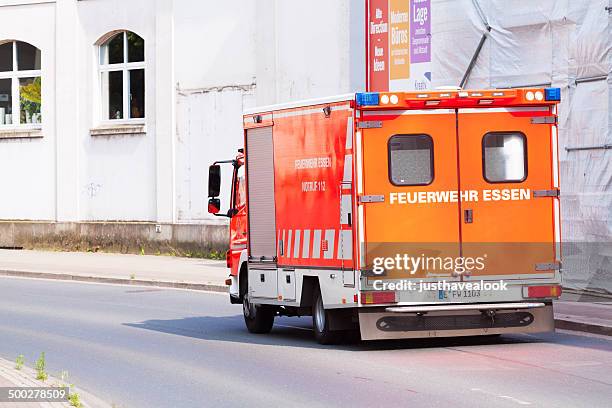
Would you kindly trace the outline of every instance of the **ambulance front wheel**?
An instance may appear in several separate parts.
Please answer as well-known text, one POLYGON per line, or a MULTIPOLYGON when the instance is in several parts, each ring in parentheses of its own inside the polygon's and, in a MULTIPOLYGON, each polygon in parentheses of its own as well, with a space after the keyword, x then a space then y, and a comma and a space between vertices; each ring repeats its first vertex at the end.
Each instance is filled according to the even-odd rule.
POLYGON ((324 307, 319 287, 314 292, 312 307, 313 328, 316 340, 321 344, 332 344, 337 343, 339 332, 330 330, 329 310, 325 310, 324 307))
POLYGON ((243 265, 240 271, 239 278, 239 291, 243 306, 243 314, 246 326, 249 332, 253 333, 262 334, 270 332, 272 328, 276 311, 274 307, 267 305, 260 305, 251 303, 248 291, 248 270, 245 264, 243 265))
POLYGON ((261 305, 253 304, 249 301, 249 297, 248 293, 243 295, 243 312, 245 323, 249 332, 259 334, 269 333, 273 326, 275 314, 275 310, 274 307, 267 305, 261 305))

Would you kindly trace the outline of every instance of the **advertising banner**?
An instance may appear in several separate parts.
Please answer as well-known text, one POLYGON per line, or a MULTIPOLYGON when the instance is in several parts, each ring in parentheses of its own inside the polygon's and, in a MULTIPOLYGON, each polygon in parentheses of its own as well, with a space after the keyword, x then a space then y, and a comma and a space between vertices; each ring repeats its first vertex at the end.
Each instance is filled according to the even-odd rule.
POLYGON ((390 80, 408 80, 410 77, 410 63, 411 59, 410 52, 410 40, 409 5, 406 0, 390 0, 390 25, 391 29, 390 40, 390 80))
POLYGON ((368 49, 368 91, 403 91, 431 89, 431 0, 368 0, 368 31, 367 35, 368 49))
POLYGON ((369 79, 370 87, 374 89, 389 89, 389 26, 388 22, 389 0, 369 0, 369 7, 368 39, 369 47, 368 53, 369 73, 369 79))

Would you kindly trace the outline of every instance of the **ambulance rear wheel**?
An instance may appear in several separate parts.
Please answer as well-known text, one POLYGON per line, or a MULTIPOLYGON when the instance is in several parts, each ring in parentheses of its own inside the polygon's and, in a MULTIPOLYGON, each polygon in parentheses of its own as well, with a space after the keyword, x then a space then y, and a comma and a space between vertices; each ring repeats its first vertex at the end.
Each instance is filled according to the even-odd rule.
POLYGON ((313 328, 316 340, 321 344, 335 344, 338 340, 339 332, 333 331, 329 329, 330 316, 330 311, 324 309, 321 293, 318 287, 314 292, 312 307, 313 328))
POLYGON ((245 323, 249 332, 259 334, 269 333, 273 326, 275 314, 275 310, 273 306, 265 305, 251 304, 248 293, 243 294, 243 312, 245 323))

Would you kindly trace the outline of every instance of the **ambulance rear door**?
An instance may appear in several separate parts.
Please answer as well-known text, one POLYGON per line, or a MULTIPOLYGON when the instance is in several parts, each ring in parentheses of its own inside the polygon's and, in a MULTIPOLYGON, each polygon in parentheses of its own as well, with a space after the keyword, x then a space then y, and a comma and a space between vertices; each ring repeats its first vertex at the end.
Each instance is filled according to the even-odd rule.
POLYGON ((484 268, 472 269, 471 278, 504 279, 519 279, 552 278, 559 273, 559 252, 556 244, 559 240, 559 214, 556 117, 551 106, 484 108, 458 109, 459 188, 467 198, 460 203, 462 253, 463 257, 484 257, 484 268))
POLYGON ((361 231, 362 250, 361 255, 362 268, 371 273, 368 284, 381 279, 386 281, 454 279, 452 270, 434 266, 415 265, 414 261, 429 259, 457 258, 460 254, 459 205, 457 196, 458 174, 456 124, 456 111, 452 109, 408 110, 378 110, 364 111, 359 122, 363 170, 361 170, 360 216, 365 224, 361 231), (378 275, 381 269, 385 270, 384 275, 378 275))

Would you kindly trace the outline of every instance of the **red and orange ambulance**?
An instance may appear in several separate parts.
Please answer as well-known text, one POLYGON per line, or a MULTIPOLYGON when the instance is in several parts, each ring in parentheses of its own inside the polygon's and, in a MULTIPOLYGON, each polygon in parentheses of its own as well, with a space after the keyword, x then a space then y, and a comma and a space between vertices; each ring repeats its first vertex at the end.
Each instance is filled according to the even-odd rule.
MULTIPOLYGON (((230 248, 227 254, 231 303, 242 303, 246 325, 252 333, 270 332, 276 315, 312 316, 315 335, 322 344, 337 341, 345 332, 359 330, 362 339, 388 339, 554 331, 552 301, 560 295, 561 273, 557 105, 561 97, 559 88, 468 90, 452 88, 420 92, 362 93, 255 109, 244 114, 244 146, 235 158, 224 162, 233 165, 233 183, 230 201, 230 248)), ((209 212, 218 214, 221 163, 217 162, 209 168, 209 212)))

